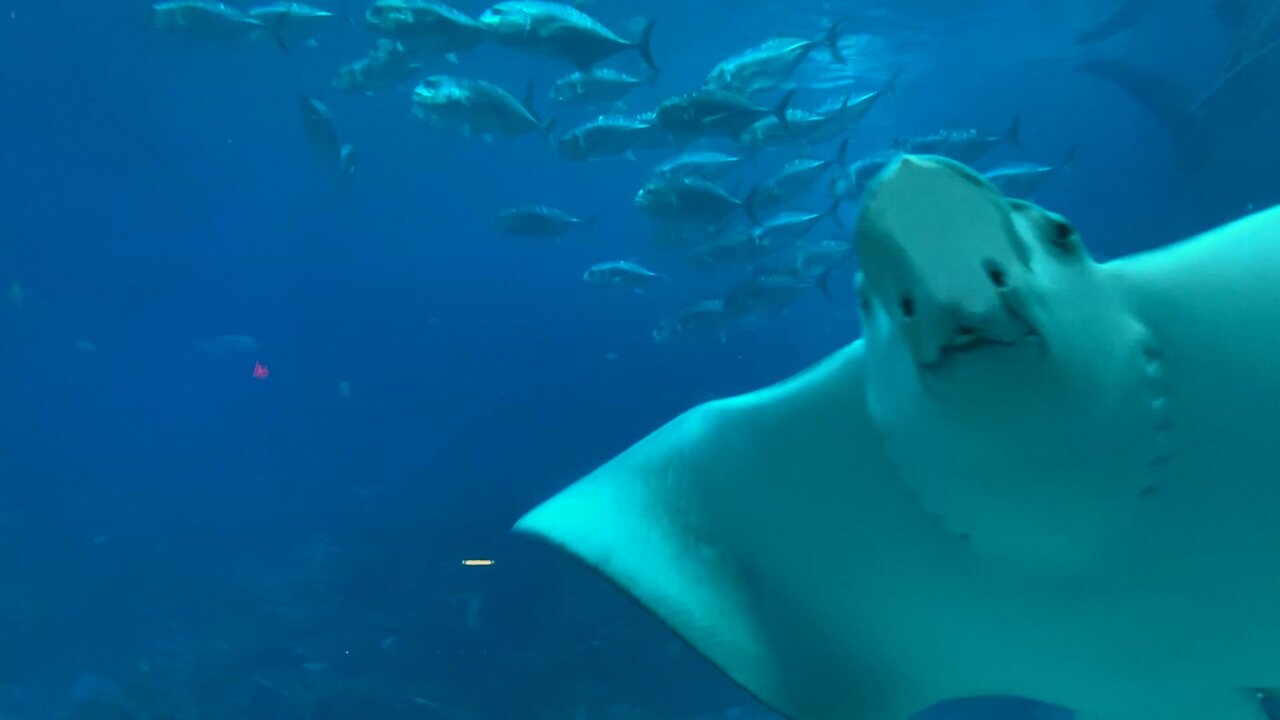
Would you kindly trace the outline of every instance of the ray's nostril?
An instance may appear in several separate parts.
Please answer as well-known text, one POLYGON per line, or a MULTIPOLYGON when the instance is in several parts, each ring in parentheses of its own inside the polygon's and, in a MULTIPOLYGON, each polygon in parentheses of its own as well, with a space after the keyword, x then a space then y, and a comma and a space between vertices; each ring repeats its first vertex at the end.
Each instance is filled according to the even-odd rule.
POLYGON ((913 299, 909 297, 902 298, 901 305, 902 315, 904 319, 912 319, 915 315, 915 305, 913 299))
POLYGON ((994 261, 989 260, 985 263, 985 267, 988 277, 993 285, 998 289, 1004 289, 1008 287, 1008 279, 1004 270, 994 261))

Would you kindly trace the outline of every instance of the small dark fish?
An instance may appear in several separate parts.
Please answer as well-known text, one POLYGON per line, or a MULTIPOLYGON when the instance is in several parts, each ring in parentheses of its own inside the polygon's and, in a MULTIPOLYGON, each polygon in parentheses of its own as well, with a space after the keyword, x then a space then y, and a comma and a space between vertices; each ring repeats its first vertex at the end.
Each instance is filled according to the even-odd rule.
POLYGON ((723 300, 708 300, 697 303, 678 312, 674 317, 661 321, 653 332, 654 341, 662 343, 685 339, 692 336, 709 332, 717 332, 721 343, 725 343, 725 330, 732 319, 726 311, 725 304, 723 300))
POLYGON ((664 277, 632 261, 611 261, 594 264, 584 272, 583 278, 588 284, 633 289, 638 289, 664 277))
POLYGON ((336 169, 339 164, 342 145, 331 113, 326 105, 316 97, 304 95, 299 98, 299 105, 303 120, 303 126, 310 145, 319 163, 327 170, 336 169))
POLYGON ((730 217, 718 223, 673 222, 660 222, 655 225, 653 240, 655 247, 681 250, 700 247, 718 242, 727 235, 740 230, 744 234, 746 231, 735 218, 730 217))
POLYGON ((528 205, 505 209, 497 215, 497 226, 501 232, 513 235, 536 238, 559 239, 572 229, 581 225, 588 224, 591 220, 581 219, 557 209, 542 205, 528 205))
POLYGON ((697 248, 690 254, 688 260, 691 267, 704 271, 728 266, 750 264, 762 259, 773 253, 774 249, 758 245, 749 232, 739 232, 697 248))
POLYGON ((569 62, 578 69, 587 70, 597 63, 626 50, 635 49, 649 68, 656 72, 658 68, 651 54, 650 45, 654 23, 652 19, 646 22, 639 39, 635 41, 625 40, 588 15, 573 7, 559 3, 534 0, 513 0, 498 3, 482 13, 478 21, 488 27, 498 42, 539 54, 569 62))
POLYGON ((753 274, 733 288, 724 299, 724 308, 726 312, 735 315, 746 315, 780 311, 791 305, 809 290, 817 287, 816 281, 811 278, 799 278, 789 274, 777 275, 763 275, 753 274))
POLYGON ((992 135, 973 129, 946 129, 913 138, 896 140, 893 147, 905 153, 940 155, 970 166, 1001 143, 1008 143, 1021 151, 1020 124, 1020 112, 1014 118, 1007 130, 1001 135, 992 135))
POLYGON ((1280 694, 1271 689, 1261 688, 1250 688, 1249 690, 1257 700, 1260 709, 1267 720, 1280 720, 1280 694))
POLYGON ((259 352, 260 346, 255 338, 245 335, 225 335, 206 342, 199 342, 195 344, 196 350, 204 356, 215 359, 239 355, 245 355, 259 352))

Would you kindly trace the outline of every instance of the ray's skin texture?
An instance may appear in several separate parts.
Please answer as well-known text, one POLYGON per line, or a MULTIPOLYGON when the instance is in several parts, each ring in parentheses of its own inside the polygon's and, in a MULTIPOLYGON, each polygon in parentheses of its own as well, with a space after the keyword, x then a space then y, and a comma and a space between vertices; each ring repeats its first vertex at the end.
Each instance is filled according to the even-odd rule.
POLYGON ((1268 572, 1280 535, 1271 510, 1280 499, 1279 402, 1280 308, 1280 210, 1266 211, 1169 248, 1105 264, 1094 262, 1067 220, 1025 202, 1008 200, 972 170, 941 157, 906 156, 891 163, 867 191, 858 229, 864 337, 780 384, 691 409, 521 519, 515 528, 566 549, 635 597, 741 685, 791 720, 899 720, 948 698, 989 695, 1033 697, 1074 709, 1082 720, 1263 720, 1257 691, 1280 683, 1280 579, 1268 572))

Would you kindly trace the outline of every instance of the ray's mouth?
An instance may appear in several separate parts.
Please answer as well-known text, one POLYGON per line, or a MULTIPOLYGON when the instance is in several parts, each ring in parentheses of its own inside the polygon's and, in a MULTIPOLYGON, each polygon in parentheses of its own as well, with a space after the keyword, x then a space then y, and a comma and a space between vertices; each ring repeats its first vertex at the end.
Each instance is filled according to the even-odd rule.
POLYGON ((1013 348, 1042 343, 1042 338, 1035 330, 1028 326, 1020 336, 1013 338, 996 337, 973 328, 961 328, 939 347, 937 365, 950 357, 969 354, 995 348, 1013 348))

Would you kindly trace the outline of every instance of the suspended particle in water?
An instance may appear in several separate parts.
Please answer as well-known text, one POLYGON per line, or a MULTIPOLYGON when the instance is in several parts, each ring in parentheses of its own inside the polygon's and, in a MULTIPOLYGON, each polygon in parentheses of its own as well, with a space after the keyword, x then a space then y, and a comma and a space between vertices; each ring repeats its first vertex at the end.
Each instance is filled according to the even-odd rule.
POLYGON ((252 377, 257 380, 266 380, 270 375, 270 371, 268 367, 260 362, 255 362, 255 363, 252 373, 252 377))

